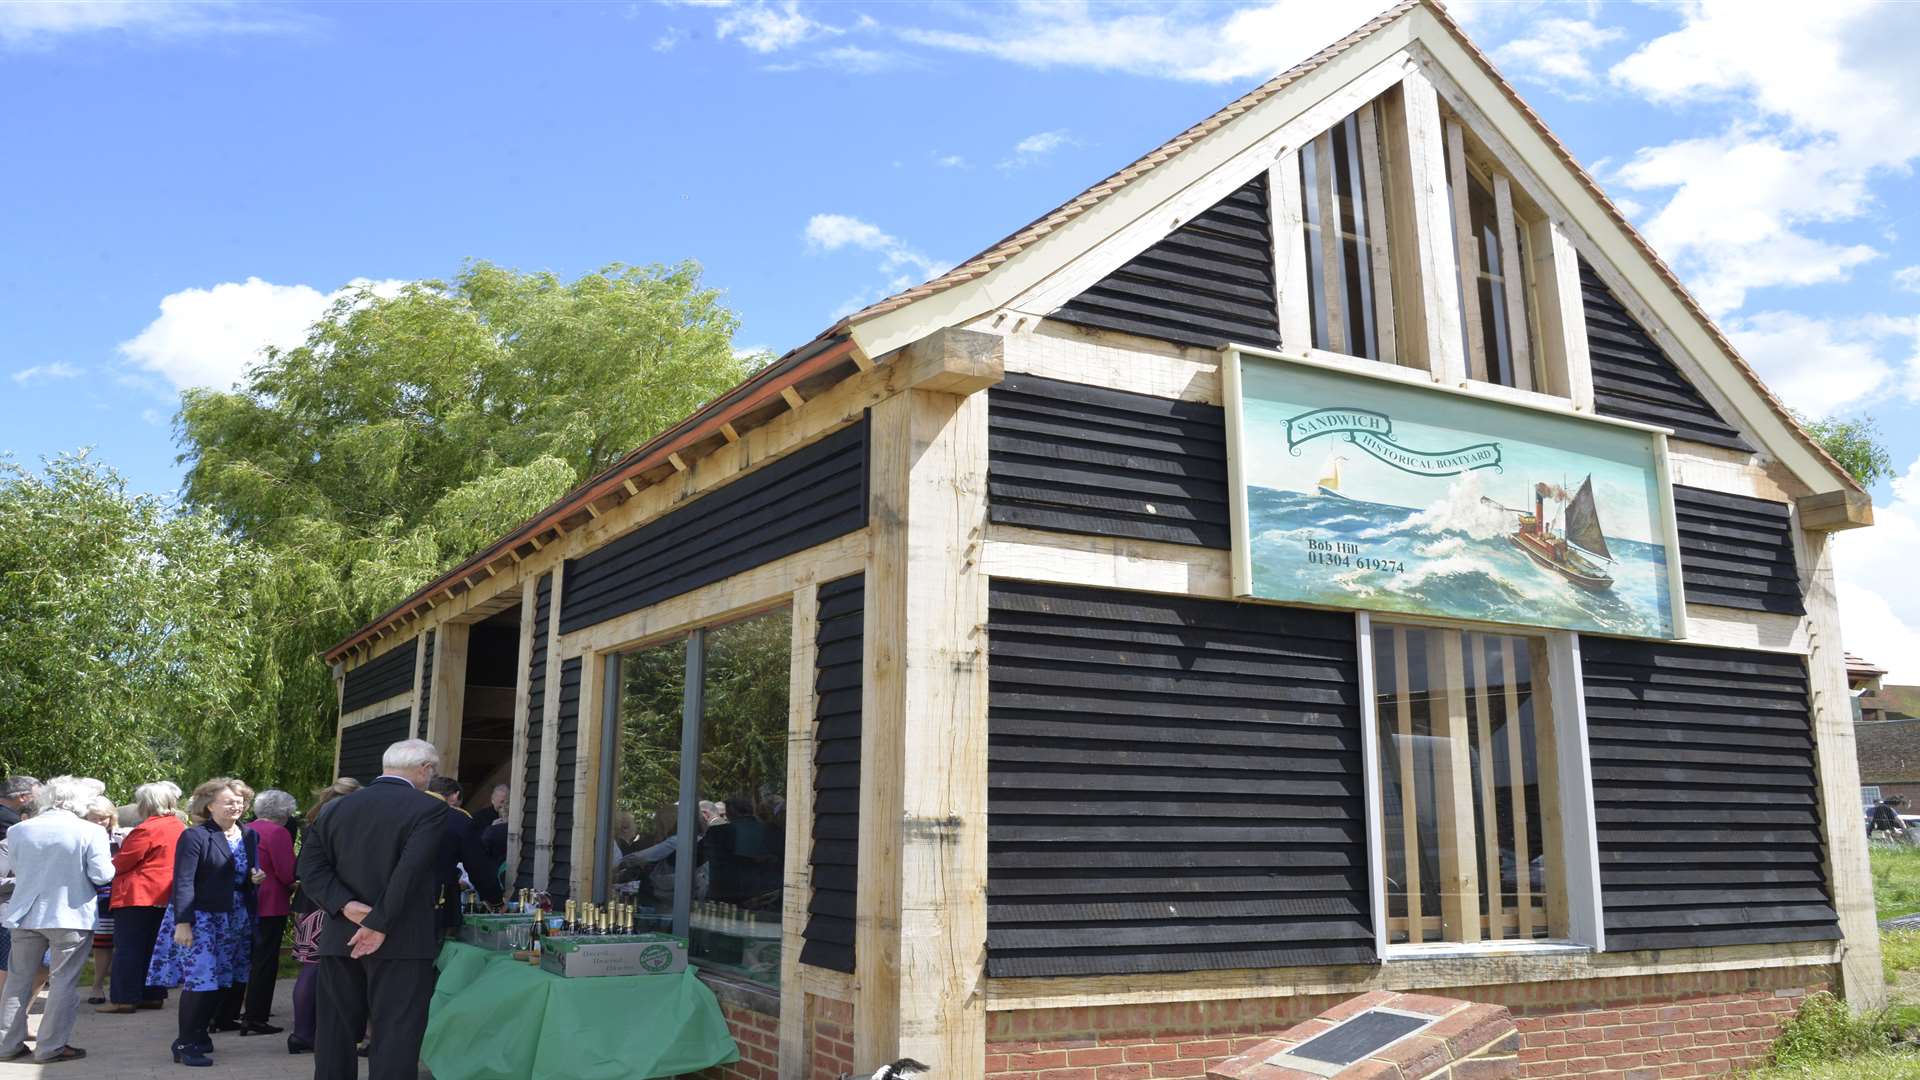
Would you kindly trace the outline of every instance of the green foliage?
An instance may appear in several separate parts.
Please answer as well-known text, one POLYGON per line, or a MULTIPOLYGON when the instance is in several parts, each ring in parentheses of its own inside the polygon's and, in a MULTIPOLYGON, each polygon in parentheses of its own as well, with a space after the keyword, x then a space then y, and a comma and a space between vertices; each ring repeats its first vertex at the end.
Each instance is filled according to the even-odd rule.
POLYGON ((1878 919, 1884 920, 1920 913, 1920 847, 1876 843, 1869 845, 1870 864, 1878 919))
POLYGON ((245 708, 253 642, 249 611, 265 577, 266 563, 248 543, 226 537, 217 522, 201 514, 171 512, 154 496, 130 496, 120 475, 82 454, 53 457, 38 474, 0 457, 0 696, 0 773, 85 774, 104 780, 116 800, 127 801, 135 784, 170 776, 189 787, 202 777, 179 768, 204 743, 262 737, 260 718, 245 708))
POLYGON ((1880 440, 1877 424, 1871 417, 1814 419, 1795 412, 1794 417, 1823 448, 1830 454, 1864 487, 1883 477, 1892 478, 1895 474, 1893 460, 1880 440))
POLYGON ((738 381, 746 369, 730 348, 737 321, 700 282, 696 265, 639 268, 615 265, 569 282, 475 262, 451 282, 416 282, 390 298, 363 292, 337 302, 297 349, 270 352, 237 390, 187 392, 177 423, 188 471, 185 498, 264 550, 272 561, 254 601, 248 709, 259 721, 238 741, 207 749, 206 761, 298 791, 325 782, 334 727, 335 690, 320 655, 327 647, 738 381))
POLYGON ((1827 992, 1820 992, 1808 996, 1793 1019, 1786 1024, 1773 1047, 1773 1060, 1778 1066, 1805 1067, 1825 1062, 1884 1051, 1891 1047, 1898 1032, 1898 1018, 1886 1011, 1857 1014, 1842 1000, 1827 992))
POLYGON ((1889 984, 1894 983, 1903 972, 1920 970, 1920 930, 1888 930, 1880 932, 1884 973, 1889 984))

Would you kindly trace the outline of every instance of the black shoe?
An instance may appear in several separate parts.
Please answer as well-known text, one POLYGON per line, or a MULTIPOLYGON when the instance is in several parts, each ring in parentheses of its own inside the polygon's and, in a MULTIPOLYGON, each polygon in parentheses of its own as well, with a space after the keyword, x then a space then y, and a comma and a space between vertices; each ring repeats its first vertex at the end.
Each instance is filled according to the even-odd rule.
POLYGON ((174 1063, 192 1067, 210 1067, 214 1062, 199 1043, 182 1043, 177 1041, 171 1046, 174 1063))
POLYGON ((165 1008, 166 1003, 164 999, 159 1000, 144 1000, 135 1003, 135 1008, 145 1010, 160 1010, 165 1008))
POLYGON ((86 1050, 70 1045, 62 1048, 59 1053, 49 1058, 36 1059, 36 1064, 47 1065, 78 1060, 86 1058, 86 1050))
POLYGON ((31 1049, 23 1044, 14 1051, 9 1054, 0 1057, 0 1061, 9 1061, 16 1060, 31 1053, 31 1049))
POLYGON ((262 1022, 243 1022, 238 1033, 243 1037, 254 1035, 274 1035, 283 1033, 285 1029, 262 1022))
POLYGON ((105 1004, 107 999, 104 997, 94 996, 86 998, 86 1003, 90 1005, 98 1005, 105 1004))
POLYGON ((312 1053, 314 1049, 313 1044, 305 1042, 293 1036, 289 1036, 287 1040, 288 1054, 293 1055, 312 1053))
POLYGON ((209 1025, 209 1032, 216 1033, 238 1032, 242 1030, 243 1026, 239 1021, 220 1021, 209 1025))

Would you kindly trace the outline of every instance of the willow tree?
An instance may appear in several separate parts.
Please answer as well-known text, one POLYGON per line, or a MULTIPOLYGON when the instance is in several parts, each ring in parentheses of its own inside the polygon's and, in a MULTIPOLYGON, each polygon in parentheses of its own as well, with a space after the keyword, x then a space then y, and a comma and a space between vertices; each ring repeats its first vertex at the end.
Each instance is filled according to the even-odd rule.
POLYGON ((731 348, 737 321, 691 263, 640 268, 614 265, 571 281, 476 262, 450 282, 417 282, 386 298, 364 291, 337 301, 296 349, 269 352, 239 388, 186 393, 177 424, 187 470, 184 498, 269 554, 272 563, 254 598, 254 707, 267 721, 224 759, 254 783, 319 784, 330 764, 335 696, 319 654, 329 645, 741 379, 747 364, 731 348))

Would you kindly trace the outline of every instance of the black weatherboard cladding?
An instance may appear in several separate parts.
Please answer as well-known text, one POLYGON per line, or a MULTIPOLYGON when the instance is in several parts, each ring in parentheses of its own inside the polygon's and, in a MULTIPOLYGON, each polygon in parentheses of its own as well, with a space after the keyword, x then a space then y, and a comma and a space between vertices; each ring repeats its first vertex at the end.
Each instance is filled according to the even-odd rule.
POLYGON ((374 659, 346 673, 341 711, 349 713, 395 696, 410 693, 413 688, 416 654, 420 640, 412 638, 374 659))
POLYGON ((523 793, 520 854, 515 876, 515 888, 533 888, 534 853, 540 797, 539 782, 542 751, 542 734, 546 681, 548 631, 550 624, 552 576, 549 572, 537 580, 528 675, 528 707, 524 734, 525 756, 521 781, 523 793))
POLYGON ((1049 530, 1162 541, 1220 549, 1230 548, 1224 410, 1220 407, 1022 375, 1011 375, 989 391, 989 512, 992 522, 1049 530))
POLYGON ((1067 322, 1209 348, 1230 342, 1271 347, 1279 345, 1272 238, 1269 220, 1267 179, 1263 173, 1052 313, 1052 317, 1067 322))
POLYGON ((813 893, 809 904, 801 963, 851 973, 855 965, 854 938, 858 868, 857 864, 864 612, 864 576, 858 574, 819 585, 816 645, 815 811, 811 858, 813 893))
POLYGON ((418 703, 416 710, 416 737, 424 738, 429 725, 436 631, 430 629, 425 633, 419 684, 418 703))
POLYGON ((556 774, 552 799, 554 806, 554 836, 548 891, 554 900, 563 901, 570 895, 572 843, 575 801, 575 771, 578 755, 580 686, 583 666, 582 657, 563 660, 558 688, 556 774))
POLYGON ((567 563, 560 632, 568 633, 651 605, 859 529, 867 523, 868 421, 864 420, 767 464, 592 552, 567 563))
POLYGON ((381 774, 384 751, 391 744, 408 738, 408 710, 400 710, 358 723, 343 730, 340 737, 339 775, 353 778, 364 784, 370 783, 381 774))
POLYGON ((990 592, 988 974, 994 976, 1084 975, 1369 962, 1375 959, 1368 895, 1357 653, 1352 615, 997 580, 990 592))
POLYGON ((1581 259, 1580 274, 1597 414, 1672 428, 1678 438, 1746 451, 1752 449, 1704 398, 1640 324, 1633 318, 1587 263, 1581 259))
POLYGON ((1840 933, 1826 880, 1805 661, 1796 655, 1583 637, 1581 644, 1607 949, 1627 950, 1838 939, 1840 933))
POLYGON ((1674 484, 1673 492, 1686 600, 1694 603, 1795 615, 1805 613, 1793 545, 1789 507, 1784 503, 1674 484))

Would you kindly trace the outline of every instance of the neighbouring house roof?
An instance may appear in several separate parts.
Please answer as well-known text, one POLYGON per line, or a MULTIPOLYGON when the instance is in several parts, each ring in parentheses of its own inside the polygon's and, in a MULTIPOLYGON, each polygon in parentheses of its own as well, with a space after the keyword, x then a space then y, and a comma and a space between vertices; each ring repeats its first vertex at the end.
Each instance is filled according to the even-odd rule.
POLYGON ((1905 718, 1861 722, 1853 725, 1861 782, 1867 784, 1920 780, 1920 718, 1905 718))
POLYGON ((1628 238, 1722 350, 1726 358, 1795 435, 1839 479, 1853 490, 1865 490, 1799 423, 1765 385, 1710 316, 1580 164, 1436 0, 1401 0, 1307 59, 1271 79, 1051 211, 941 275, 850 314, 695 414, 545 509, 486 550, 439 577, 326 652, 328 661, 338 660, 348 650, 393 629, 422 610, 469 587, 466 579, 489 570, 543 537, 557 538, 590 516, 600 500, 620 501, 662 477, 662 463, 712 438, 722 427, 780 398, 782 390, 811 382, 818 388, 851 374, 871 359, 860 355, 850 336, 853 327, 984 276, 1155 169, 1415 9, 1426 7, 1467 52, 1628 238))
POLYGON ((1848 677, 1869 677, 1885 675, 1887 670, 1879 668, 1870 662, 1851 653, 1845 653, 1844 657, 1848 677))

